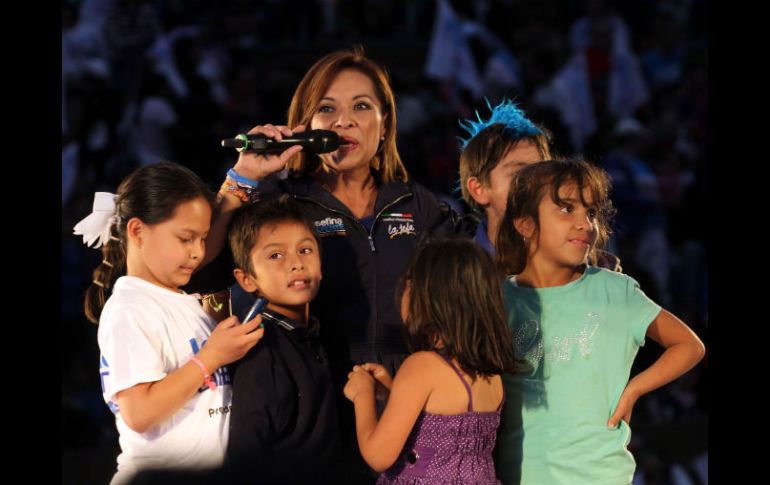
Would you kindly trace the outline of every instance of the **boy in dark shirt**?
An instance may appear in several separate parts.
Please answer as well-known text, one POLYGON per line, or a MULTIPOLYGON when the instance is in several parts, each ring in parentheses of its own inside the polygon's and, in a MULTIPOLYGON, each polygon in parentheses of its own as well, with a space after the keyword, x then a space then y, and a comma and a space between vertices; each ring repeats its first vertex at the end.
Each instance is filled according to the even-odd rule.
POLYGON ((244 479, 252 478, 260 483, 334 482, 339 429, 336 403, 328 366, 328 359, 318 339, 319 322, 309 315, 309 304, 317 294, 321 279, 320 244, 311 222, 304 217, 300 206, 287 197, 246 206, 237 213, 230 226, 229 240, 236 268, 233 275, 246 292, 266 298, 269 303, 261 315, 265 330, 264 337, 232 370, 233 397, 226 462, 238 469, 244 479))

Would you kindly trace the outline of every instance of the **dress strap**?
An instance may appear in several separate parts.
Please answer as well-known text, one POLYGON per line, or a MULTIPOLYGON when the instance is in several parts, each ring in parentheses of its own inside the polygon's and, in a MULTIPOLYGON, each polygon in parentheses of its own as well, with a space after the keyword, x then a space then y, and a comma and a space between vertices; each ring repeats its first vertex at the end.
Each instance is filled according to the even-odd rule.
MULTIPOLYGON (((501 412, 505 402, 506 397, 505 388, 505 387, 504 383, 501 383, 502 385, 503 396, 501 401, 499 405, 498 404, 497 412, 501 412)), ((501 378, 502 380, 502 375, 501 378)))
POLYGON ((470 386, 463 377, 461 373, 458 368, 454 365, 452 361, 449 357, 439 354, 450 366, 455 372, 463 384, 466 389, 469 399, 467 411, 469 412, 473 412, 472 398, 472 394, 470 386))

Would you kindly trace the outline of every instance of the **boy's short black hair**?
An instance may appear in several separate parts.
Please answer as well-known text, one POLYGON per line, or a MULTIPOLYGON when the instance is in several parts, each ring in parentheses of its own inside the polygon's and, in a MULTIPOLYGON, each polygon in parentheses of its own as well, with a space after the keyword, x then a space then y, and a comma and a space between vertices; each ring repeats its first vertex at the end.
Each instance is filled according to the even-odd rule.
POLYGON ((228 234, 230 246, 235 266, 252 275, 253 271, 250 259, 250 254, 258 240, 260 230, 265 226, 285 222, 297 223, 306 227, 313 235, 318 245, 320 251, 321 244, 312 222, 305 214, 300 204, 295 201, 288 195, 284 194, 277 198, 244 206, 237 210, 235 216, 231 222, 228 234))

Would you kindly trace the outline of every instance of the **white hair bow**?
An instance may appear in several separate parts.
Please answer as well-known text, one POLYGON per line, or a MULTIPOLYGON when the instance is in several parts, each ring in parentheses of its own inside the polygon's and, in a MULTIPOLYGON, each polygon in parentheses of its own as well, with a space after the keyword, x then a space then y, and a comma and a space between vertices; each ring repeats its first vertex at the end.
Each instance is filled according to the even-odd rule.
POLYGON ((94 200, 92 213, 77 223, 74 227, 74 235, 83 235, 83 241, 89 247, 96 241, 94 248, 98 248, 107 243, 110 237, 110 227, 121 219, 115 213, 115 201, 116 195, 108 192, 96 192, 94 200))

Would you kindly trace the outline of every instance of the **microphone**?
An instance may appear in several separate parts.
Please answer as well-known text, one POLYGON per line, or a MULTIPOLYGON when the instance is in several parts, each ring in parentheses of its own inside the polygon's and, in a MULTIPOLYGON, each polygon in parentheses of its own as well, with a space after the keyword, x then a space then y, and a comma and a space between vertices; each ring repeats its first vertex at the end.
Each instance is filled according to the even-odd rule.
POLYGON ((263 154, 281 152, 292 146, 301 145, 305 153, 319 154, 335 151, 344 141, 334 131, 326 130, 311 130, 296 133, 290 137, 285 137, 279 141, 261 134, 239 134, 234 138, 224 139, 221 143, 224 148, 235 148, 238 152, 248 151, 263 154))

